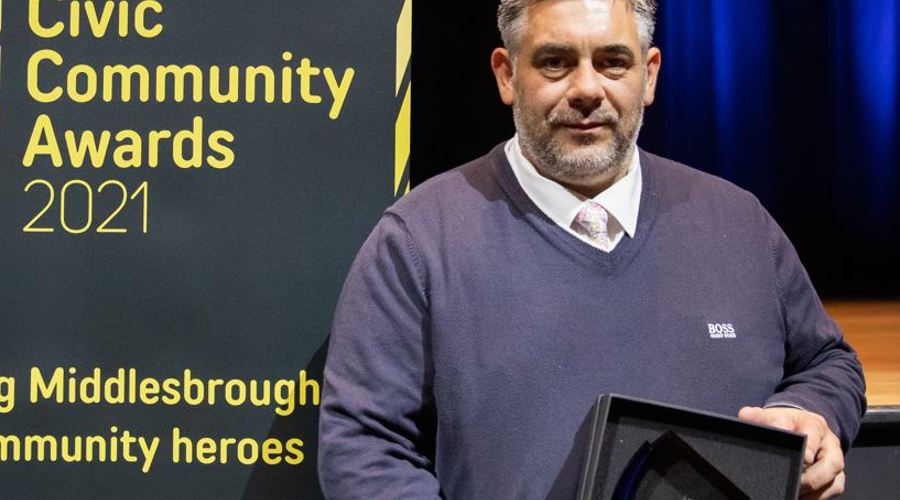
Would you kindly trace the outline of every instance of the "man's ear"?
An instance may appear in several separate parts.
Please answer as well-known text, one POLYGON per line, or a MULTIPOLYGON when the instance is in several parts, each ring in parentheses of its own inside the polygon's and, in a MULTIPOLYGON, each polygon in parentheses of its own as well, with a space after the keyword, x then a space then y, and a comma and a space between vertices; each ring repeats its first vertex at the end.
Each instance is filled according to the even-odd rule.
POLYGON ((497 83, 501 99, 506 105, 512 105, 515 100, 515 90, 513 80, 514 68, 512 59, 507 49, 503 48, 498 48, 493 51, 491 58, 491 64, 497 83))
POLYGON ((647 80, 643 100, 645 106, 649 106, 654 102, 655 96, 655 91, 661 64, 661 51, 656 47, 651 47, 647 53, 646 62, 647 80))

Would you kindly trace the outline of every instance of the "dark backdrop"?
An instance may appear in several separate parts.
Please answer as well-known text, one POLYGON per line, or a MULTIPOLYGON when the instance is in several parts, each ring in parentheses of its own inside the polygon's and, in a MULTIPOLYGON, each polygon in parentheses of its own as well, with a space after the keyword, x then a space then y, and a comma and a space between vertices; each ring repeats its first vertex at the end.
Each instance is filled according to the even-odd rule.
MULTIPOLYGON (((663 64, 656 102, 648 111, 639 143, 643 148, 729 179, 756 194, 793 240, 821 295, 830 298, 900 298, 900 275, 894 262, 900 251, 900 181, 898 151, 898 56, 900 13, 896 0, 660 0, 656 42, 663 52, 663 64)), ((412 184, 417 185, 432 176, 481 155, 514 133, 510 111, 500 103, 489 64, 490 51, 500 43, 495 23, 496 1, 458 4, 418 2, 414 11, 412 184)))

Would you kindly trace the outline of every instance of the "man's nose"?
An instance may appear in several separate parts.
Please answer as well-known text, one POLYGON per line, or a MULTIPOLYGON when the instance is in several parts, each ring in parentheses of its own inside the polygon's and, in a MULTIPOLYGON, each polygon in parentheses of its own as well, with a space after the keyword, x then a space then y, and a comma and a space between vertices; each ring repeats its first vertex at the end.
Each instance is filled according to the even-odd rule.
POLYGON ((580 64, 573 73, 570 74, 571 81, 567 96, 570 107, 578 110, 587 115, 602 105, 603 100, 605 99, 604 80, 603 75, 594 68, 592 64, 580 64))

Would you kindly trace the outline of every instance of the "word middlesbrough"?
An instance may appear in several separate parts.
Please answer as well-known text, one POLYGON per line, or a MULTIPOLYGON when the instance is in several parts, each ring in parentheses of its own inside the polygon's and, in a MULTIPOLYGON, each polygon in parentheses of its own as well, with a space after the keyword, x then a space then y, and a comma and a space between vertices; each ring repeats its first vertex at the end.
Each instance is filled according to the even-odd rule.
MULTIPOLYGON (((235 407, 246 405, 265 407, 276 405, 274 412, 280 416, 290 416, 299 407, 310 405, 318 406, 320 402, 320 386, 318 382, 309 378, 305 370, 300 370, 296 379, 259 380, 227 379, 217 378, 203 379, 196 377, 190 369, 185 369, 181 376, 162 379, 140 376, 135 368, 119 368, 112 374, 104 374, 100 368, 94 368, 89 375, 79 376, 78 369, 57 367, 47 377, 39 367, 32 367, 30 375, 29 400, 33 405, 43 401, 54 401, 59 404, 156 405, 160 404, 172 406, 182 404, 193 406, 224 404, 235 407)), ((15 379, 11 377, 0 377, 0 413, 12 412, 16 402, 15 379)))

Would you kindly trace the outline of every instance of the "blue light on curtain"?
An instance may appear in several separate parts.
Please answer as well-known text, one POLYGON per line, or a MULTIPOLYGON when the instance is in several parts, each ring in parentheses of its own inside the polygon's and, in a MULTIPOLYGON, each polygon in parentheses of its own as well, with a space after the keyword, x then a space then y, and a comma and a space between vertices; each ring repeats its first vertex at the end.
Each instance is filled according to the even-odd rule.
POLYGON ((889 139, 886 133, 896 126, 894 109, 897 101, 897 50, 898 40, 896 22, 896 0, 858 1, 846 5, 851 11, 853 37, 856 67, 856 73, 859 77, 861 93, 858 97, 864 106, 871 114, 871 124, 881 130, 880 139, 889 139))
POLYGON ((845 181, 854 182, 846 176, 862 176, 862 186, 868 194, 863 206, 866 219, 872 223, 872 229, 880 232, 889 231, 892 214, 890 208, 892 197, 896 197, 897 141, 900 136, 897 117, 898 107, 898 85, 897 70, 900 35, 897 30, 897 17, 896 0, 858 0, 850 2, 838 1, 834 3, 836 52, 835 58, 836 79, 849 79, 841 88, 842 92, 835 96, 846 120, 839 123, 838 138, 852 137, 859 146, 853 158, 848 154, 846 160, 862 168, 849 169, 845 176, 845 181))
POLYGON ((723 176, 754 185, 760 190, 767 190, 764 184, 752 182, 743 172, 748 168, 760 173, 770 161, 756 154, 771 147, 768 130, 773 118, 768 105, 772 102, 771 79, 767 73, 758 71, 758 65, 771 60, 771 45, 769 4, 761 1, 745 1, 713 0, 711 6, 713 63, 715 84, 716 126, 719 171, 723 176))
POLYGON ((871 229, 885 233, 900 230, 900 179, 897 143, 900 139, 900 81, 897 74, 900 45, 897 0, 661 0, 657 41, 663 51, 663 68, 654 115, 662 124, 650 123, 647 142, 662 145, 662 153, 722 176, 756 193, 774 211, 811 212, 822 208, 796 208, 797 192, 778 184, 785 178, 797 182, 805 175, 821 193, 818 204, 840 204, 853 208, 853 215, 837 215, 849 229, 862 216, 871 229))
POLYGON ((663 71, 660 92, 667 129, 676 133, 666 135, 666 148, 670 154, 750 188, 762 195, 771 187, 758 179, 772 167, 765 156, 770 147, 772 84, 767 73, 758 71, 756 66, 768 63, 772 51, 769 33, 769 3, 755 1, 706 0, 662 0, 659 24, 664 25, 659 43, 663 51, 663 71))
POLYGON ((896 0, 660 0, 656 42, 663 50, 663 66, 656 98, 641 137, 641 144, 648 149, 721 176, 755 193, 783 226, 801 251, 816 281, 833 294, 900 294, 900 274, 894 279, 884 275, 900 254, 900 79, 900 14, 896 0))

